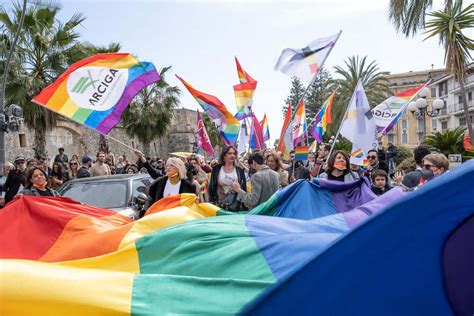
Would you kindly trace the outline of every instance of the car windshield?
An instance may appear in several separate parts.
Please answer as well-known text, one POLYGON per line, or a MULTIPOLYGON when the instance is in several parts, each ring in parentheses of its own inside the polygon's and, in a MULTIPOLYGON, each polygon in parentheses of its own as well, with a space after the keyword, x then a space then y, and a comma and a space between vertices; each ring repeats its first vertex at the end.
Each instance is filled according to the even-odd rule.
POLYGON ((86 183, 78 182, 66 187, 61 196, 69 197, 82 203, 101 208, 120 208, 128 206, 127 191, 127 182, 117 182, 108 181, 104 182, 96 182, 86 183))

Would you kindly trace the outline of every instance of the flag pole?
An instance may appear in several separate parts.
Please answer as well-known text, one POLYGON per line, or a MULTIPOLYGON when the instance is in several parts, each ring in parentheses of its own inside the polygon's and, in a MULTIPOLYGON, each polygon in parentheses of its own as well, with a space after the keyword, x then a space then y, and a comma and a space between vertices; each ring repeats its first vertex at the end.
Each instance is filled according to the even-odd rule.
MULTIPOLYGON (((337 132, 330 150, 327 157, 329 158, 331 155, 333 151, 338 137, 339 137, 344 121, 349 109, 350 103, 351 105, 355 94, 355 93, 353 93, 349 102, 346 106, 346 109, 343 116, 337 132)), ((360 78, 359 81, 356 87, 356 90, 360 80, 360 78)))
MULTIPOLYGON (((307 93, 314 82, 319 72, 319 70, 315 73, 309 84, 304 91, 297 104, 298 107, 299 105, 304 98, 307 93)), ((323 61, 320 66, 319 69, 322 69, 328 56, 329 56, 333 48, 336 44, 342 32, 342 30, 340 30, 340 31, 336 38, 334 42, 334 45, 331 46, 328 53, 323 61)), ((295 109, 289 122, 291 123, 293 121, 297 111, 296 110, 298 109, 295 109)), ((285 129, 282 135, 285 135, 288 128, 290 124, 288 124, 288 125, 285 129)), ((283 140, 279 140, 280 142, 283 140)))

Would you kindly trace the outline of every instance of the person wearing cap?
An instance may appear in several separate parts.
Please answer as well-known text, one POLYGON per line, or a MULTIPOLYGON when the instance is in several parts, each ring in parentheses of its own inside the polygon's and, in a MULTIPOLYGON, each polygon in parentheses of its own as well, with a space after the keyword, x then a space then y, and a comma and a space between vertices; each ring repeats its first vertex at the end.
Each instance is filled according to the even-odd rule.
POLYGON ((82 165, 78 172, 77 173, 77 178, 80 178, 91 177, 91 174, 89 170, 92 164, 92 158, 88 156, 84 156, 82 159, 82 165))
POLYGON ((20 190, 22 190, 26 183, 25 171, 26 169, 25 158, 22 156, 17 156, 14 161, 15 169, 11 170, 8 174, 7 178, 3 187, 3 191, 5 191, 5 204, 9 203, 20 190))

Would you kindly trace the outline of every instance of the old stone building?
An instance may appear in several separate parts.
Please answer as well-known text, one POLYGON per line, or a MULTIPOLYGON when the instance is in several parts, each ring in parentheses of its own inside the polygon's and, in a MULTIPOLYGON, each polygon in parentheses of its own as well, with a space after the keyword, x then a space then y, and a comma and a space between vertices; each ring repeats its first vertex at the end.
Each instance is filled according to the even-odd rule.
MULTIPOLYGON (((46 146, 49 158, 53 158, 58 152, 59 147, 65 148, 66 154, 70 157, 75 154, 81 157, 87 154, 94 156, 99 148, 100 134, 94 130, 88 128, 65 118, 60 118, 56 127, 51 131, 47 132, 47 141, 46 146)), ((169 134, 165 137, 155 139, 151 144, 150 156, 167 157, 170 152, 182 151, 189 152, 193 150, 196 140, 196 136, 195 132, 196 128, 197 112, 192 110, 182 108, 175 111, 174 120, 170 128, 169 134)), ((17 155, 23 155, 26 157, 34 157, 34 130, 30 129, 23 125, 20 132, 6 134, 6 161, 13 161, 17 155)), ((109 134, 108 143, 110 152, 116 155, 124 154, 128 157, 133 157, 134 155, 130 149, 112 139, 116 139, 134 148, 143 149, 143 145, 137 139, 131 138, 126 134, 124 128, 117 125, 109 134)))

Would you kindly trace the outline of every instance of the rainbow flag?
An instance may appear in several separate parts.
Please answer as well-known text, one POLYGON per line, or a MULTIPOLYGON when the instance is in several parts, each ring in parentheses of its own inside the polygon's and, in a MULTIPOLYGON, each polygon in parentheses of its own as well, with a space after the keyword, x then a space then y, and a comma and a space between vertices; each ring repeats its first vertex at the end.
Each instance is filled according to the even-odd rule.
POLYGON ((187 89, 200 105, 212 121, 216 124, 221 136, 221 137, 226 145, 232 145, 236 142, 239 132, 240 125, 238 120, 228 111, 226 107, 217 97, 203 93, 195 89, 183 79, 176 75, 177 78, 184 84, 187 89))
POLYGON ((308 146, 297 146, 299 147, 295 147, 295 160, 308 160, 308 146))
POLYGON ((235 58, 237 70, 238 75, 240 83, 252 82, 256 82, 256 80, 251 77, 241 66, 236 56, 235 58))
POLYGON ((385 135, 393 128, 405 111, 407 107, 410 102, 429 82, 427 82, 414 88, 409 89, 401 91, 390 97, 372 109, 373 117, 377 128, 377 132, 381 133, 385 135))
POLYGON ((277 151, 280 151, 283 159, 288 159, 290 151, 294 149, 293 138, 293 125, 291 120, 292 114, 291 104, 288 104, 288 106, 284 121, 280 135, 279 142, 277 147, 277 151))
POLYGON ((303 142, 306 136, 306 131, 307 127, 306 120, 305 103, 304 100, 301 100, 298 107, 296 111, 295 117, 293 121, 293 141, 295 145, 299 143, 303 142))
POLYGON ((255 80, 243 70, 241 66, 236 57, 235 58, 237 67, 237 71, 240 82, 240 84, 234 86, 234 92, 236 103, 237 108, 237 112, 235 116, 238 120, 242 120, 246 118, 251 116, 253 101, 253 96, 257 86, 257 81, 255 80))
POLYGON ((270 134, 269 129, 268 120, 265 112, 263 120, 260 123, 261 127, 262 125, 263 135, 263 140, 264 142, 269 140, 270 138, 270 134))
POLYGON ((332 123, 332 117, 331 113, 332 105, 335 95, 336 91, 334 91, 328 98, 323 105, 315 117, 314 126, 310 133, 316 139, 318 143, 322 143, 323 139, 322 138, 327 129, 328 124, 332 123))
POLYGON ((103 134, 109 133, 111 129, 120 122, 121 115, 135 96, 145 87, 161 79, 160 78, 153 64, 146 62, 140 62, 134 57, 127 53, 106 53, 89 57, 73 64, 53 83, 45 88, 32 101, 46 108, 98 131, 103 134))

